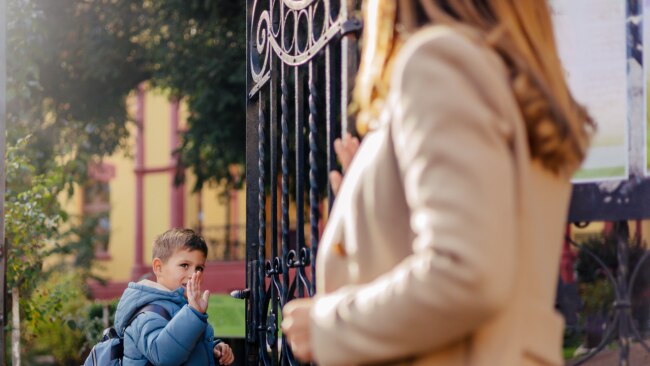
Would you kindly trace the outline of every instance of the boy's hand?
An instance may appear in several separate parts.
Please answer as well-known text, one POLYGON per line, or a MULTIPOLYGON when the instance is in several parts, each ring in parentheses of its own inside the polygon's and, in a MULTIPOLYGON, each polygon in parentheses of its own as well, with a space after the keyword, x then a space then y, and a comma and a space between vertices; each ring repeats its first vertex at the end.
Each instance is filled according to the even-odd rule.
POLYGON ((201 286, 203 278, 203 272, 195 272, 190 279, 187 284, 187 295, 189 306, 190 306, 201 313, 205 313, 208 307, 209 291, 205 290, 201 296, 201 286))
POLYGON ((213 349, 214 358, 218 360, 220 365, 229 365, 234 362, 234 356, 231 348, 228 344, 221 342, 216 345, 213 349))

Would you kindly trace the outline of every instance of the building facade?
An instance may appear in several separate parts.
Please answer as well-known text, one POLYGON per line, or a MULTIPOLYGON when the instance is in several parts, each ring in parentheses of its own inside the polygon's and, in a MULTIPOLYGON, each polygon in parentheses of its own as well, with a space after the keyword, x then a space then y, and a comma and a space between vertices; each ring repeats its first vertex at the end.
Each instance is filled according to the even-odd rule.
POLYGON ((188 111, 184 103, 171 99, 162 91, 142 86, 128 98, 128 111, 137 123, 132 124, 127 148, 103 159, 102 163, 89 167, 89 182, 79 189, 68 205, 70 212, 80 217, 96 217, 95 273, 108 281, 106 285, 91 283, 91 292, 96 299, 108 299, 119 297, 129 281, 136 281, 151 274, 152 244, 157 235, 172 227, 189 227, 201 233, 209 244, 209 254, 205 287, 213 293, 224 293, 245 287, 245 246, 244 242, 245 196, 243 191, 225 191, 219 187, 208 187, 199 192, 193 192, 194 178, 189 169, 185 171, 185 183, 178 186, 174 184, 177 162, 174 152, 177 148, 188 116, 188 111))

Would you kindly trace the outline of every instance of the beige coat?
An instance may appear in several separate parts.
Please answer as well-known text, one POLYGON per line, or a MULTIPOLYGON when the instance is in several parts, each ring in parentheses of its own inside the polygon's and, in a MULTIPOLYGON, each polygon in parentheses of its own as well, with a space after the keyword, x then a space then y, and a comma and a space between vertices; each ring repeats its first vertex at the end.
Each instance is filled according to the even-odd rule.
POLYGON ((475 366, 562 365, 561 353, 563 321, 553 309, 563 234, 571 183, 552 175, 530 160, 524 123, 509 85, 507 69, 494 51, 448 27, 434 26, 422 30, 410 37, 396 59, 386 111, 377 129, 366 136, 345 178, 325 229, 317 258, 317 299, 312 312, 312 341, 316 362, 321 365, 395 364, 414 365, 475 366))

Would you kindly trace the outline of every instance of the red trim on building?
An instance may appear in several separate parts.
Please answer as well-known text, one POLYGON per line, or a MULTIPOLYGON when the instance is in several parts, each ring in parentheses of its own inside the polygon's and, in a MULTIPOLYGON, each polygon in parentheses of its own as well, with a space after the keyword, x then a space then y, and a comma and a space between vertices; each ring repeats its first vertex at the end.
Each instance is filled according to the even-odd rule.
POLYGON ((202 235, 203 227, 203 215, 202 194, 202 190, 198 190, 196 193, 197 218, 197 228, 196 228, 199 235, 202 235))
POLYGON ((132 270, 131 279, 136 281, 151 270, 144 265, 144 173, 143 173, 145 162, 145 89, 143 84, 139 84, 137 92, 137 114, 136 118, 137 130, 136 141, 135 164, 135 170, 134 168, 136 182, 135 193, 135 261, 132 270))
POLYGON ((146 167, 140 168, 135 168, 134 171, 137 174, 141 174, 145 175, 146 174, 167 173, 173 173, 175 170, 176 166, 174 165, 168 165, 170 166, 166 166, 147 168, 146 167))
MULTIPOLYGON (((185 206, 185 194, 184 183, 177 186, 174 184, 175 178, 175 169, 172 169, 170 173, 170 187, 171 191, 170 198, 170 205, 171 209, 170 216, 170 227, 184 227, 185 215, 184 216, 185 206)), ((177 166, 178 158, 176 151, 179 146, 179 100, 175 98, 171 101, 170 112, 170 165, 173 167, 177 166)))

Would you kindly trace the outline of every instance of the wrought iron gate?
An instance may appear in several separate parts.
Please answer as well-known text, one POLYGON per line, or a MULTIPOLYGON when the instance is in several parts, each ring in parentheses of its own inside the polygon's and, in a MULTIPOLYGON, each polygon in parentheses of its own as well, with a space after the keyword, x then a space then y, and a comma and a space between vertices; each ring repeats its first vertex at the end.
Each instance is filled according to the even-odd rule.
MULTIPOLYGON (((348 128, 348 102, 358 64, 357 41, 361 23, 359 17, 360 0, 247 0, 247 87, 248 95, 246 128, 247 220, 246 237, 247 289, 239 293, 246 298, 246 365, 298 365, 286 343, 280 340, 278 326, 282 306, 292 298, 310 296, 314 293, 314 260, 318 249, 319 223, 324 212, 320 204, 326 197, 329 207, 333 201, 325 174, 334 168, 333 139, 348 128)), ((574 186, 569 222, 609 220, 622 222, 631 219, 650 218, 650 201, 642 199, 650 196, 650 179, 644 177, 644 161, 630 167, 630 179, 622 182, 614 189, 596 184, 583 184, 574 186)), ((590 253, 606 273, 615 294, 612 316, 607 325, 606 336, 598 347, 573 364, 583 364, 616 339, 619 347, 619 365, 629 365, 630 342, 635 338, 650 353, 650 347, 633 323, 630 311, 631 291, 641 267, 650 260, 647 251, 631 269, 628 265, 630 254, 624 225, 616 225, 620 228, 616 251, 620 265, 613 273, 595 253, 590 253)), ((630 64, 642 65, 640 24, 641 0, 628 0, 628 56, 630 64)), ((642 107, 641 78, 631 74, 628 78, 630 115, 638 118, 642 107)), ((631 152, 646 141, 630 133, 631 152)))
POLYGON ((296 297, 312 296, 314 289, 314 260, 317 250, 323 197, 331 204, 332 196, 326 180, 327 172, 334 168, 333 139, 347 128, 347 112, 349 97, 358 63, 357 39, 361 24, 358 15, 359 3, 351 0, 247 0, 247 88, 248 94, 246 132, 247 190, 247 275, 246 336, 248 365, 297 364, 286 344, 278 339, 278 319, 282 305, 296 297), (310 223, 304 225, 307 211, 310 223))

